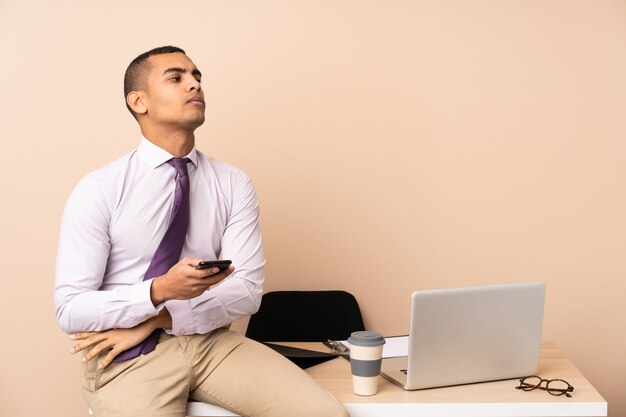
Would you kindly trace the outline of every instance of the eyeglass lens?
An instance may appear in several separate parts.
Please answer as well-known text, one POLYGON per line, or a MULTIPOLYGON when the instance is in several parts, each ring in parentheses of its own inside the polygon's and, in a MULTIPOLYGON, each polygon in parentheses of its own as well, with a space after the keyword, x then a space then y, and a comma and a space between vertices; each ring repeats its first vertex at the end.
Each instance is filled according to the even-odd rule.
POLYGON ((565 395, 570 398, 569 391, 573 391, 573 386, 570 390, 571 385, 565 381, 560 379, 554 379, 548 381, 546 385, 546 389, 550 394, 555 395, 565 395))

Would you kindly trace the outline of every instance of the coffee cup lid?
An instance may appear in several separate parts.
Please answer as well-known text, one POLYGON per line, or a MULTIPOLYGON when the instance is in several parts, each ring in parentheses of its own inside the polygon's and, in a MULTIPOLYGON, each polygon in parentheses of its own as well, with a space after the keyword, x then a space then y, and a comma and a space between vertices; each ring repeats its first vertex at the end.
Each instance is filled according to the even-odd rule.
POLYGON ((347 342, 352 345, 365 346, 377 346, 385 344, 385 340, 382 335, 378 332, 374 331, 358 331, 352 333, 347 342))

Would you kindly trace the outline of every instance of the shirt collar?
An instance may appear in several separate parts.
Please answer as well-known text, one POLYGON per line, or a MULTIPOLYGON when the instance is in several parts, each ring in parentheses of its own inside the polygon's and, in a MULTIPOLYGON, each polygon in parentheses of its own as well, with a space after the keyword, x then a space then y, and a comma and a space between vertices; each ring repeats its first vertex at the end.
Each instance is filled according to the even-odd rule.
MULTIPOLYGON (((152 168, 156 168, 174 157, 172 154, 154 144, 144 137, 143 136, 137 149, 137 153, 138 157, 148 164, 152 168)), ((190 159, 193 164, 197 167, 198 157, 195 145, 186 157, 190 159)))

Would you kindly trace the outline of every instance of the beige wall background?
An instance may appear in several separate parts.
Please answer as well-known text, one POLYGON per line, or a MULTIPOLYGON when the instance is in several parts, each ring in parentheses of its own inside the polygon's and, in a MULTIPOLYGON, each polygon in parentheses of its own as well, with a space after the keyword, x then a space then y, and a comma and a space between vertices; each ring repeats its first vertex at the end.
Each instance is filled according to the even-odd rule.
POLYGON ((543 338, 557 343, 608 400, 610 417, 625 416, 626 338, 624 303, 626 268, 626 7, 625 1, 440 1, 66 1, 0 1, 0 137, 2 141, 2 265, 0 414, 4 416, 86 416, 78 382, 79 360, 67 354, 71 345, 56 323, 52 298, 57 238, 63 206, 74 185, 84 175, 136 147, 139 131, 123 104, 122 75, 131 58, 157 45, 172 44, 183 47, 204 73, 208 118, 197 134, 197 146, 206 153, 245 169, 254 180, 262 207, 262 224, 268 261, 266 290, 343 288, 357 295, 368 327, 390 335, 408 332, 409 295, 413 290, 536 280, 548 283, 543 338))

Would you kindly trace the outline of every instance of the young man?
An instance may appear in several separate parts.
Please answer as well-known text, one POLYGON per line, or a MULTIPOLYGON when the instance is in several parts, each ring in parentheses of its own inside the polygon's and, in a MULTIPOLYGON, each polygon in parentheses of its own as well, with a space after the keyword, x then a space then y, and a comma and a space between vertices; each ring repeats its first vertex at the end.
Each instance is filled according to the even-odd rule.
POLYGON ((200 72, 181 48, 161 46, 137 57, 128 67, 124 82, 126 105, 138 122, 143 136, 136 150, 84 177, 70 196, 63 216, 56 272, 55 300, 60 327, 76 342, 71 353, 83 352, 82 386, 85 398, 97 417, 130 416, 184 416, 188 398, 216 404, 245 416, 347 416, 345 408, 301 370, 270 349, 226 329, 230 323, 257 310, 262 292, 265 259, 261 244, 256 196, 249 178, 239 170, 196 151, 194 131, 205 121, 205 107, 200 72), (214 269, 195 269, 200 260, 231 259, 234 265, 221 273, 214 269))

